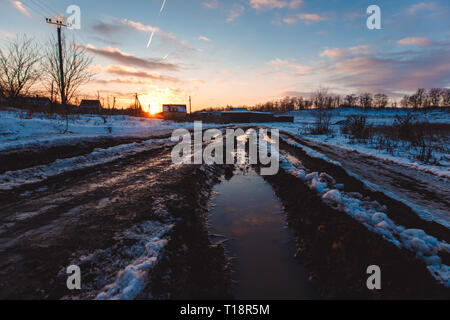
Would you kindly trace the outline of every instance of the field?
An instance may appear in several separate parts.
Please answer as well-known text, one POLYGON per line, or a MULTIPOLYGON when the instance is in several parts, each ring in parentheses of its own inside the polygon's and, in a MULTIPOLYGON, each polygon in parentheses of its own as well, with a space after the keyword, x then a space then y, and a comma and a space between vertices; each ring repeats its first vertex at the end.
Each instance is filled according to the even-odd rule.
MULTIPOLYGON (((282 298, 289 299, 339 298, 374 299, 430 298, 445 299, 450 298, 450 160, 448 155, 450 116, 447 108, 412 112, 414 138, 401 136, 398 121, 408 116, 410 110, 380 110, 338 109, 332 111, 328 130, 324 135, 313 131, 318 121, 316 110, 294 111, 295 123, 263 124, 280 132, 279 148, 270 150, 279 156, 280 171, 274 176, 260 176, 260 165, 174 164, 170 154, 176 143, 171 140, 172 130, 182 128, 193 131, 193 124, 122 116, 79 115, 71 117, 67 133, 65 119, 41 114, 30 114, 11 108, 0 111, 0 298, 59 299, 168 299, 282 298), (68 291, 66 285, 66 267, 75 264, 82 269, 82 291, 68 291), (366 269, 377 264, 382 270, 382 290, 368 290, 366 269), (354 117, 366 117, 360 131, 346 128, 354 117)), ((230 125, 216 127, 222 131, 228 128, 260 128, 260 124, 230 125)))

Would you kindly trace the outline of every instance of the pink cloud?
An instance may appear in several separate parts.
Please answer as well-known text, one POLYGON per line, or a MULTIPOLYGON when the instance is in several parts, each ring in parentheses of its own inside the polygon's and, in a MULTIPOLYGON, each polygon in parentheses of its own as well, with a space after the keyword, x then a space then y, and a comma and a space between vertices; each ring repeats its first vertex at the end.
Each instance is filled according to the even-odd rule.
POLYGON ((426 46, 431 44, 431 40, 429 38, 423 37, 407 37, 396 42, 400 45, 405 45, 422 46, 426 46))
POLYGON ((420 11, 432 11, 437 9, 439 7, 434 3, 431 2, 427 3, 423 2, 421 3, 415 4, 411 6, 408 10, 409 13, 411 14, 415 14, 420 11))
POLYGON ((241 5, 237 4, 234 4, 229 13, 229 15, 226 21, 229 22, 231 22, 238 18, 245 12, 245 8, 241 5))
POLYGON ((14 5, 17 10, 18 10, 23 14, 29 17, 31 16, 31 15, 25 7, 24 9, 23 3, 20 1, 11 1, 13 5, 14 5))
POLYGON ((250 0, 250 4, 254 9, 258 10, 279 9, 287 7, 294 9, 298 8, 299 7, 303 4, 303 0, 289 0, 291 1, 285 0, 250 0))
POLYGON ((214 9, 218 8, 219 2, 218 0, 207 0, 209 1, 205 1, 201 4, 205 7, 209 9, 214 9))

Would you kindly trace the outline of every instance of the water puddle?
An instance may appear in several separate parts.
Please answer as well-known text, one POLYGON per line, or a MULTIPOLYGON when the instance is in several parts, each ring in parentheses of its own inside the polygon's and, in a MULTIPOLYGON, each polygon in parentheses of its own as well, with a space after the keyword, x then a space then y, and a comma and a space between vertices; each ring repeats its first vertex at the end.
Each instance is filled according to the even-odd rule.
POLYGON ((296 251, 294 233, 288 228, 282 205, 269 184, 254 171, 246 172, 238 171, 230 181, 224 181, 215 187, 216 196, 213 200, 214 206, 209 217, 210 231, 214 240, 220 241, 221 236, 228 240, 224 244, 228 256, 234 258, 232 264, 234 285, 233 292, 236 299, 258 299, 291 300, 312 299, 317 297, 314 293, 308 280, 308 272, 294 256, 296 251))

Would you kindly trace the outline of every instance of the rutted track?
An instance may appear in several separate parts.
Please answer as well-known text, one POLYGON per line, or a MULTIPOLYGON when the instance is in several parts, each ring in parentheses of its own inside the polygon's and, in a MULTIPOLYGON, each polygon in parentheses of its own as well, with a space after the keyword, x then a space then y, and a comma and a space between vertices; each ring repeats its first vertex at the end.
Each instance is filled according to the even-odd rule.
POLYGON ((435 216, 427 217, 425 212, 424 215, 427 219, 439 221, 441 217, 448 217, 450 209, 450 182, 448 178, 438 176, 431 173, 418 170, 413 167, 408 167, 388 160, 384 160, 357 152, 322 143, 309 139, 296 136, 288 135, 303 145, 319 152, 331 159, 339 162, 346 168, 363 179, 376 185, 391 193, 394 197, 403 199, 416 207, 425 209, 435 216))
MULTIPOLYGON (((0 298, 69 298, 94 298, 109 284, 117 282, 117 278, 134 262, 130 252, 141 244, 135 237, 146 223, 173 227, 169 233, 161 233, 161 241, 168 241, 155 266, 146 276, 143 286, 134 297, 139 299, 154 298, 192 299, 199 298, 230 298, 230 276, 226 267, 227 263, 222 245, 211 245, 205 225, 211 191, 220 176, 232 172, 232 166, 214 166, 174 165, 170 158, 171 146, 166 144, 153 149, 97 166, 65 173, 38 183, 3 192, 0 201, 0 298), (81 292, 71 293, 65 287, 65 267, 73 263, 81 265, 85 284, 81 292), (132 233, 128 238, 119 236, 132 233)), ((284 204, 290 225, 297 234, 298 257, 303 259, 310 273, 310 279, 324 298, 449 298, 449 291, 438 284, 426 269, 426 265, 407 250, 398 248, 347 215, 327 205, 299 179, 281 170, 278 175, 266 178, 284 204), (368 291, 366 285, 366 267, 373 264, 381 265, 383 273, 383 291, 368 291)), ((441 240, 449 240, 448 230, 440 225, 420 219, 407 206, 384 195, 364 188, 363 183, 347 174, 344 169, 324 161, 309 157, 305 152, 283 142, 280 150, 311 171, 325 172, 333 176, 349 192, 357 192, 388 207, 389 215, 403 225, 422 229, 441 240)), ((450 265, 450 257, 443 255, 443 262, 450 265)))
POLYGON ((99 166, 58 176, 37 184, 5 193, 0 206, 1 215, 0 246, 0 298, 54 299, 71 298, 74 293, 68 291, 65 285, 65 268, 72 263, 81 263, 85 284, 82 291, 74 294, 79 298, 95 298, 104 286, 114 282, 118 272, 132 262, 133 256, 126 252, 140 244, 136 239, 118 239, 117 234, 125 234, 137 226, 147 223, 175 224, 173 229, 165 238, 170 239, 160 264, 153 273, 149 273, 148 277, 154 277, 155 281, 146 280, 147 286, 152 283, 152 289, 145 287, 135 298, 148 298, 150 293, 157 296, 187 298, 217 296, 226 296, 227 292, 223 270, 220 251, 211 248, 200 215, 207 207, 199 205, 208 199, 211 182, 221 169, 196 166, 177 166, 172 163, 168 145, 99 166), (83 263, 83 257, 92 255, 102 257, 93 262, 83 263), (193 257, 208 257, 209 263, 198 264, 193 257), (211 281, 217 284, 215 296, 210 286, 211 281), (172 274, 163 276, 172 267, 172 274), (187 229, 195 234, 190 236, 187 229), (206 288, 211 291, 205 294, 206 288))

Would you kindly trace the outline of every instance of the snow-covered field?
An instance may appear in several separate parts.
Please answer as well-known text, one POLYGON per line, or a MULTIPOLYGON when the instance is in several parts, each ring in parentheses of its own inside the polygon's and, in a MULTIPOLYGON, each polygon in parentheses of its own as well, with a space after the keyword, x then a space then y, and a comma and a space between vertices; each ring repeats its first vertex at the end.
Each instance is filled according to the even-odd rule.
POLYGON ((182 125, 167 121, 153 119, 139 118, 127 116, 108 116, 102 117, 98 115, 78 115, 70 116, 68 132, 65 132, 66 128, 66 119, 57 115, 50 117, 45 114, 40 114, 36 113, 28 117, 26 112, 11 109, 7 111, 0 111, 0 152, 4 152, 17 151, 23 149, 39 149, 49 145, 54 146, 70 145, 82 141, 94 141, 99 138, 139 137, 143 138, 166 133, 175 128, 182 125))
MULTIPOLYGON (((384 160, 388 160, 400 164, 413 167, 419 170, 429 172, 446 177, 450 177, 450 158, 448 153, 439 151, 434 151, 434 156, 438 162, 436 165, 423 163, 417 160, 414 156, 414 150, 406 143, 400 143, 394 151, 393 154, 383 149, 377 148, 376 144, 369 141, 366 143, 360 143, 356 142, 347 135, 342 134, 341 130, 343 123, 348 116, 357 115, 362 115, 367 116, 368 123, 375 126, 386 125, 393 125, 397 115, 405 115, 409 112, 404 109, 393 110, 389 109, 383 110, 367 110, 344 108, 345 109, 334 110, 331 122, 333 131, 331 134, 317 135, 310 134, 308 129, 312 127, 316 121, 315 110, 294 111, 289 114, 295 118, 295 123, 279 123, 271 124, 271 127, 276 128, 297 135, 328 144, 369 155, 384 160)), ((434 110, 426 112, 415 112, 416 121, 434 123, 443 123, 450 124, 450 112, 443 110, 434 110)), ((450 145, 443 146, 448 150, 450 145)))
MULTIPOLYGON (((310 189, 315 190, 325 203, 344 212, 361 223, 371 231, 381 235, 386 240, 400 248, 404 248, 415 253, 417 258, 421 260, 426 264, 429 271, 436 279, 446 287, 450 287, 450 267, 442 263, 442 260, 439 255, 440 252, 450 253, 450 245, 427 234, 422 229, 408 229, 398 224, 387 216, 385 212, 387 208, 381 205, 376 201, 372 201, 364 198, 359 194, 351 193, 347 193, 341 190, 343 186, 331 176, 324 172, 320 173, 316 172, 308 172, 306 168, 294 164, 288 159, 289 155, 280 154, 281 164, 281 168, 290 174, 302 180, 310 189)), ((341 164, 328 158, 324 155, 301 145, 293 141, 285 140, 289 144, 303 150, 311 157, 327 161, 336 165, 341 166, 341 164)), ((445 218, 443 223, 447 222, 445 218)), ((368 187, 372 187, 371 183, 368 187)))
MULTIPOLYGON (((70 117, 68 133, 66 131, 66 121, 63 117, 40 114, 29 115, 17 110, 9 109, 0 112, 0 154, 35 152, 44 152, 48 147, 71 146, 88 141, 94 143, 100 139, 131 138, 131 142, 99 148, 77 156, 58 156, 55 161, 45 162, 18 170, 0 173, 0 192, 6 192, 22 186, 42 182, 51 177, 133 156, 169 144, 172 130, 180 128, 193 129, 193 123, 177 123, 169 121, 121 116, 78 115, 70 117)), ((420 229, 408 228, 387 214, 388 209, 372 199, 367 199, 354 192, 345 192, 343 184, 326 172, 314 172, 291 160, 290 154, 280 151, 281 168, 301 180, 327 204, 349 215, 367 228, 398 247, 415 253, 417 258, 423 261, 432 275, 445 286, 450 287, 450 268, 443 263, 442 256, 450 253, 450 245, 420 229)), ((109 263, 114 253, 127 257, 113 270, 120 270, 109 276, 102 285, 102 289, 96 297, 100 299, 132 299, 138 297, 146 285, 145 280, 161 256, 168 241, 168 235, 173 226, 173 221, 160 222, 148 221, 117 235, 118 239, 135 240, 135 244, 120 251, 116 247, 92 252, 74 262, 94 264, 102 267, 109 263)), ((290 113, 295 117, 295 123, 274 123, 268 125, 300 138, 337 147, 337 152, 352 150, 374 157, 381 170, 385 170, 386 163, 390 162, 420 173, 419 184, 436 185, 426 179, 425 174, 441 180, 442 191, 447 189, 445 183, 450 176, 450 161, 447 154, 438 154, 439 165, 420 163, 412 157, 408 150, 400 148, 393 155, 372 145, 356 143, 340 132, 341 123, 350 115, 367 115, 369 124, 378 125, 392 125, 397 115, 406 114, 406 110, 369 110, 342 109, 334 111, 332 121, 334 133, 327 135, 308 135, 308 128, 316 121, 314 111, 299 111, 290 113)), ((336 161, 330 157, 293 140, 282 134, 283 140, 292 146, 301 149, 311 158, 321 159, 345 169, 348 174, 360 180, 369 188, 381 192, 413 209, 422 220, 435 221, 448 229, 450 225, 450 216, 432 206, 433 198, 424 208, 408 200, 402 200, 396 189, 384 182, 366 180, 346 168, 347 163, 336 161)), ((433 123, 450 123, 450 112, 433 111, 416 115, 418 120, 433 123)), ((446 203, 441 196, 437 202, 442 205, 446 203)), ((207 123, 204 128, 220 126, 207 123)), ((367 168, 372 164, 364 162, 367 168)), ((125 186, 131 184, 127 179, 125 186)), ((139 185, 136 181, 132 185, 139 185)))

